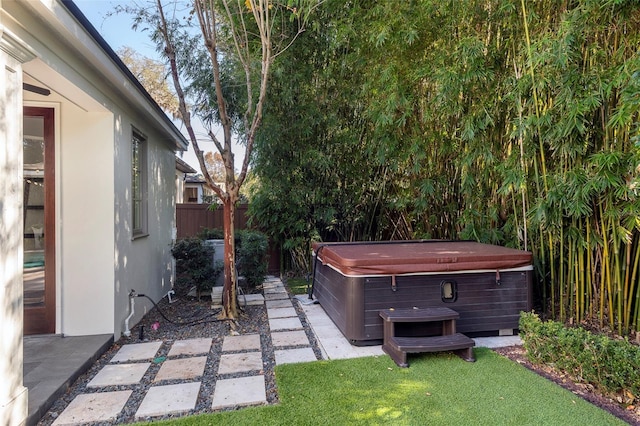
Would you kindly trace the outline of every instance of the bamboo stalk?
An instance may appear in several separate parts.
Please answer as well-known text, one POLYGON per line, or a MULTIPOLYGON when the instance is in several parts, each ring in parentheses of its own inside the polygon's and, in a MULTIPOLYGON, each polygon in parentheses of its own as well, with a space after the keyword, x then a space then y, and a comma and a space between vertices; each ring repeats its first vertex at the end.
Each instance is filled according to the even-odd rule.
MULTIPOLYGON (((638 268, 640 261, 640 238, 636 238, 637 241, 635 253, 635 258, 632 276, 631 281, 635 285, 636 289, 635 302, 635 308, 634 317, 632 322, 635 326, 636 333, 640 332, 640 285, 638 273, 638 268)), ((638 237, 638 234, 635 235, 638 237)))
MULTIPOLYGON (((607 257, 604 253, 601 260, 600 281, 600 305, 599 314, 600 328, 604 328, 604 310, 605 296, 606 292, 605 289, 606 279, 605 258, 607 257)), ((600 221, 600 228, 603 235, 604 235, 604 221, 601 204, 599 205, 600 221)), ((607 243, 606 236, 603 240, 603 253, 607 251, 607 243)))
POLYGON ((586 261, 587 263, 585 277, 587 281, 586 285, 587 295, 587 299, 590 303, 589 304, 589 315, 591 318, 594 314, 593 310, 595 305, 597 307, 597 302, 594 298, 593 283, 592 279, 595 273, 592 260, 593 260, 591 242, 590 243, 591 234, 590 219, 585 219, 586 235, 586 261))
POLYGON ((631 249, 631 245, 632 241, 626 241, 625 244, 625 251, 624 249, 625 256, 623 265, 623 269, 622 273, 624 274, 623 287, 623 297, 622 304, 621 313, 623 317, 623 322, 622 326, 625 334, 628 333, 631 314, 630 310, 627 308, 629 300, 630 284, 631 249))
POLYGON ((584 251, 582 247, 577 249, 578 260, 575 264, 576 271, 575 272, 577 285, 576 308, 576 317, 578 321, 582 321, 584 318, 585 291, 584 268, 584 251))
POLYGON ((564 297, 566 289, 565 286, 565 275, 563 271, 564 265, 564 259, 563 228, 561 225, 560 230, 560 258, 558 268, 558 276, 559 282, 558 286, 559 292, 559 301, 560 317, 560 321, 563 322, 566 320, 565 307, 565 297, 564 297))

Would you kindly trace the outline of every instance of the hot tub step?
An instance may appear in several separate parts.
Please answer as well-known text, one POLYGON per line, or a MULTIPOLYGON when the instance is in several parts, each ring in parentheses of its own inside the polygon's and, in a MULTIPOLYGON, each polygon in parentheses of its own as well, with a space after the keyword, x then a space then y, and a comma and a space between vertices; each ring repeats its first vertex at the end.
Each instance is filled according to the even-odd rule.
POLYGON ((381 310, 380 315, 385 321, 398 322, 429 322, 459 319, 459 313, 451 309, 444 307, 430 307, 428 308, 413 308, 389 309, 381 310))
POLYGON ((470 338, 460 333, 443 336, 415 337, 391 337, 389 344, 394 345, 397 349, 412 353, 417 352, 433 352, 463 349, 475 346, 475 342, 470 338))
POLYGON ((452 351, 466 361, 475 362, 472 349, 475 343, 472 339, 460 333, 456 333, 450 335, 440 336, 418 337, 390 337, 382 346, 383 351, 388 354, 399 366, 404 367, 408 366, 406 358, 407 353, 441 352, 446 351, 452 351))
POLYGON ((473 340, 460 333, 456 332, 456 319, 460 318, 457 311, 444 307, 426 307, 428 308, 389 309, 381 310, 379 314, 383 320, 384 342, 382 348, 400 367, 408 367, 406 359, 407 353, 453 351, 463 359, 471 362, 475 361, 472 348, 475 344, 473 340), (442 325, 441 335, 433 336, 405 337, 396 335, 395 323, 430 323, 439 321, 442 325))

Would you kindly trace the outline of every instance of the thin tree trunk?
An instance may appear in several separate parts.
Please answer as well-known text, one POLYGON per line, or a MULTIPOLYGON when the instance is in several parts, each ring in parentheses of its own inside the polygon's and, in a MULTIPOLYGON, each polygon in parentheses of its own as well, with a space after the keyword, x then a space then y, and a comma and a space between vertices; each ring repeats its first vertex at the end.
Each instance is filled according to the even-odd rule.
POLYGON ((220 318, 233 319, 237 318, 236 285, 237 281, 235 263, 235 228, 234 224, 235 208, 235 202, 231 199, 226 199, 223 205, 224 241, 224 275, 223 298, 223 308, 220 314, 220 318))

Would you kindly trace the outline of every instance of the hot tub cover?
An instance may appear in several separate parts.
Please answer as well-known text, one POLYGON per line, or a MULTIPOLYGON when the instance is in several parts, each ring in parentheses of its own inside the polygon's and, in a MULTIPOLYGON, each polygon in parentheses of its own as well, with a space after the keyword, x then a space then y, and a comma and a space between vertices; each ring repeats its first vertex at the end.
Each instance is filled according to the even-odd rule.
POLYGON ((313 249, 319 261, 334 268, 346 276, 361 275, 394 275, 483 270, 504 270, 532 266, 532 252, 493 245, 467 241, 455 241, 421 240, 419 241, 398 241, 363 243, 315 243, 313 249))

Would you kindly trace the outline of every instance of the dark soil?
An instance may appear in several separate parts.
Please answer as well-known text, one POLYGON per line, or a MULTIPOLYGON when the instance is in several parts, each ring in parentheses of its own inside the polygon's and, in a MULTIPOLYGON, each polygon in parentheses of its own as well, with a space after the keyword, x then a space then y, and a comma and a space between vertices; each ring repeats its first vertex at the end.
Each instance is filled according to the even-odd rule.
POLYGON ((530 362, 527 357, 525 349, 521 346, 508 346, 510 347, 496 348, 494 351, 524 366, 537 374, 550 380, 584 399, 594 405, 606 411, 623 420, 631 425, 640 425, 640 410, 639 401, 635 401, 635 404, 625 404, 624 397, 617 395, 609 396, 602 393, 589 384, 579 383, 567 375, 552 368, 546 365, 537 365, 530 362))

